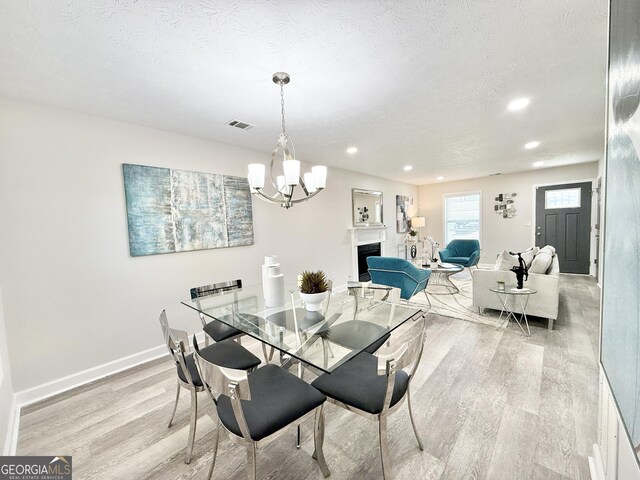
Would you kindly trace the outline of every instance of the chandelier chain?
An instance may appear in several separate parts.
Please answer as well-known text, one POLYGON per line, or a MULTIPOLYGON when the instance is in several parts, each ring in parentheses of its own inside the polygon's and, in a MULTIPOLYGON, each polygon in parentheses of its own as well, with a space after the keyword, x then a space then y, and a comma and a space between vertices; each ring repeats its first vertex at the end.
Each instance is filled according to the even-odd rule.
POLYGON ((281 105, 282 125, 282 134, 286 133, 285 124, 285 116, 284 95, 284 89, 283 84, 280 84, 280 88, 281 92, 280 91, 281 99, 281 105))

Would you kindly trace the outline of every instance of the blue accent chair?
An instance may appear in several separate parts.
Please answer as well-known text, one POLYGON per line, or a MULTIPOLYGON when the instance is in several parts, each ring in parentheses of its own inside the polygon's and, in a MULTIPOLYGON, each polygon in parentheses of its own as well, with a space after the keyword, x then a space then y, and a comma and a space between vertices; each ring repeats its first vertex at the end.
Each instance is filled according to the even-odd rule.
POLYGON ((480 244, 478 240, 470 239, 457 239, 450 242, 445 249, 439 251, 440 258, 442 262, 450 263, 460 265, 464 267, 470 267, 475 266, 478 264, 480 257, 480 244))
POLYGON ((432 271, 428 269, 419 269, 410 262, 404 259, 389 257, 369 256, 367 259, 368 271, 371 277, 372 283, 395 287, 400 289, 400 295, 402 299, 408 300, 416 294, 423 290, 426 296, 425 290, 432 271))

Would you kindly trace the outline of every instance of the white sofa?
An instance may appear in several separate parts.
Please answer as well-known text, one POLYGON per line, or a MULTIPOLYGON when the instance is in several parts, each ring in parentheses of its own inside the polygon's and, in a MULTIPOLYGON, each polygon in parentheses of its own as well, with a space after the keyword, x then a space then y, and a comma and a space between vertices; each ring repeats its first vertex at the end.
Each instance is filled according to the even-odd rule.
MULTIPOLYGON (((530 296, 526 309, 526 314, 548 319, 548 328, 553 330, 553 322, 557 319, 559 299, 559 265, 558 258, 554 254, 551 264, 545 274, 530 273, 528 279, 524 284, 525 287, 537 290, 537 293, 530 296)), ((501 310, 502 304, 496 293, 491 291, 490 288, 496 287, 498 281, 504 281, 507 285, 516 283, 516 278, 513 272, 506 270, 500 270, 495 267, 492 269, 477 269, 472 272, 473 282, 473 305, 481 311, 486 308, 501 310)), ((516 309, 517 314, 522 312, 516 309)))

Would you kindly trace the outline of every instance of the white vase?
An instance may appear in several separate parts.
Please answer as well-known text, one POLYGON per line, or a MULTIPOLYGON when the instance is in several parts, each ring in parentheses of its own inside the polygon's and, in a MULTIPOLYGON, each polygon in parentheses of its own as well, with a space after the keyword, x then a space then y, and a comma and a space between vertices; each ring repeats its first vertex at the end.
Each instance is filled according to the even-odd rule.
POLYGON ((270 265, 274 265, 278 264, 279 266, 278 259, 278 255, 266 255, 264 258, 264 262, 262 266, 262 277, 263 293, 263 297, 266 301, 267 296, 267 292, 266 290, 268 269, 270 265))
POLYGON ((300 292, 300 296, 305 305, 305 310, 312 312, 316 312, 322 310, 322 303, 328 294, 326 290, 325 292, 319 293, 308 294, 300 292))
POLYGON ((284 276, 281 272, 279 263, 273 265, 269 265, 267 269, 267 275, 263 287, 265 295, 265 307, 269 308, 282 306, 285 302, 285 297, 284 276))

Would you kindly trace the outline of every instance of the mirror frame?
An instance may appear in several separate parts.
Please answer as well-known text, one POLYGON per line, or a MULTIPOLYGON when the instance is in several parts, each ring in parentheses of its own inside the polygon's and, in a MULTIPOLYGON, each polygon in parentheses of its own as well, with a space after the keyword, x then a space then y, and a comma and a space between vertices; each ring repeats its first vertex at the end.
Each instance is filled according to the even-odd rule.
POLYGON ((352 222, 354 227, 371 226, 384 226, 383 213, 383 208, 384 204, 383 199, 383 191, 376 191, 357 188, 352 188, 352 222), (360 194, 371 195, 379 197, 381 206, 380 211, 380 222, 356 222, 356 194, 360 194))

